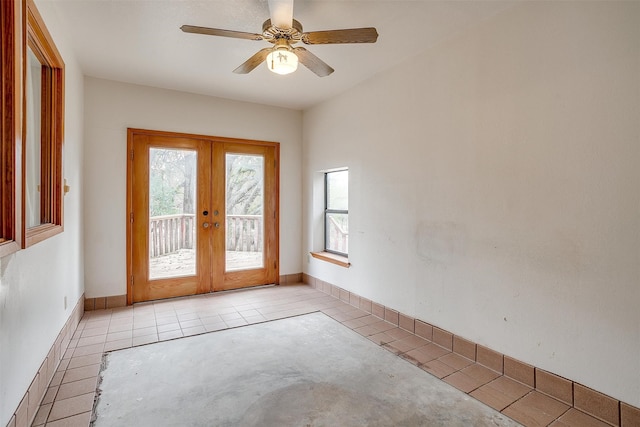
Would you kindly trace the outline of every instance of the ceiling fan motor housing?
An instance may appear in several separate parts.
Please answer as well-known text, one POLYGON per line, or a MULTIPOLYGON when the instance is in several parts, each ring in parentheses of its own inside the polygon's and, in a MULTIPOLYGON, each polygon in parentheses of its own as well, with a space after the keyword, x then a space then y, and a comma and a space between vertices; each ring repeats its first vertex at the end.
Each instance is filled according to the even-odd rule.
POLYGON ((262 32, 264 39, 272 43, 275 43, 279 40, 286 40, 292 43, 296 43, 301 40, 303 32, 303 28, 301 23, 293 18, 292 22, 292 26, 286 29, 273 26, 270 19, 268 19, 263 23, 262 32))

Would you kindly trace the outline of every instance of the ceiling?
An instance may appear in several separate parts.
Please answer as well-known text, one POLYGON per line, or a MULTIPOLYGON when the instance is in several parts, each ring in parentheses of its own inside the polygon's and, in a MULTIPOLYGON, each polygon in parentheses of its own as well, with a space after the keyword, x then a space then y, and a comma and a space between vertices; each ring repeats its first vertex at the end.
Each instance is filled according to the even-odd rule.
POLYGON ((247 75, 233 74, 233 70, 260 49, 271 46, 267 41, 255 41, 182 33, 180 26, 185 24, 260 33, 264 21, 270 17, 267 0, 210 0, 206 1, 168 0, 49 0, 62 23, 71 30, 68 38, 85 75, 118 81, 302 110, 328 99, 389 68, 489 18, 514 4, 509 1, 447 1, 296 0, 294 4, 294 18, 301 22, 305 31, 312 31, 373 26, 377 28, 379 38, 376 44, 313 45, 306 48, 335 69, 335 73, 321 79, 301 65, 295 73, 283 76, 271 73, 263 64, 247 75))

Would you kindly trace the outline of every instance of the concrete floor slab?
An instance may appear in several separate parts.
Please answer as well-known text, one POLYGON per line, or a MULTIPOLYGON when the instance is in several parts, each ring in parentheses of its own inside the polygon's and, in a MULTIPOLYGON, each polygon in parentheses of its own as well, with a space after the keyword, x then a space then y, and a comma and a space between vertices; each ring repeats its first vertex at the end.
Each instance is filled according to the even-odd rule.
POLYGON ((389 352, 320 312, 306 315, 107 353, 101 377, 100 394, 95 410, 96 418, 93 424, 97 427, 120 426, 376 426, 515 426, 519 424, 389 352))

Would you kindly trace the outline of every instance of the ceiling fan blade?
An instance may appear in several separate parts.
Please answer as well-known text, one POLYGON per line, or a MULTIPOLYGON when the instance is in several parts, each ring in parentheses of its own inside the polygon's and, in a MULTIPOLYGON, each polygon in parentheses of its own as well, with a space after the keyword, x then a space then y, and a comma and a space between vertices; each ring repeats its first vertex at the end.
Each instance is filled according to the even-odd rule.
POLYGON ((247 74, 253 70, 263 62, 264 62, 267 56, 274 48, 264 48, 259 51, 238 67, 232 72, 239 74, 247 74))
POLYGON ((306 49, 302 47, 297 47, 293 49, 294 53, 298 56, 299 61, 313 72, 320 77, 324 77, 329 75, 334 72, 334 69, 327 64, 315 55, 306 49))
POLYGON ((263 36, 260 34, 220 29, 188 25, 184 25, 180 27, 183 32, 189 33, 209 35, 243 39, 252 40, 263 40, 263 36))
POLYGON ((282 29, 286 29, 291 28, 292 24, 293 14, 293 0, 268 0, 271 21, 272 25, 282 29))
POLYGON ((302 35, 302 41, 306 44, 325 44, 348 43, 375 43, 378 37, 377 29, 370 27, 366 28, 360 28, 336 30, 319 31, 304 33, 302 35))

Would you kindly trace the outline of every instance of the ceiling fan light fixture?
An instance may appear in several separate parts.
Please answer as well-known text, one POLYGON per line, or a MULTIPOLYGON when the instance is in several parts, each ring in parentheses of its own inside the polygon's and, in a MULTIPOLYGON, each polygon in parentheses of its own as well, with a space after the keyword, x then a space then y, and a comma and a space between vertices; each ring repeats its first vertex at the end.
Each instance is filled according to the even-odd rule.
POLYGON ((266 63, 269 70, 275 73, 283 75, 289 74, 295 72, 298 66, 298 57, 292 51, 287 48, 277 48, 268 54, 266 59, 266 63))

